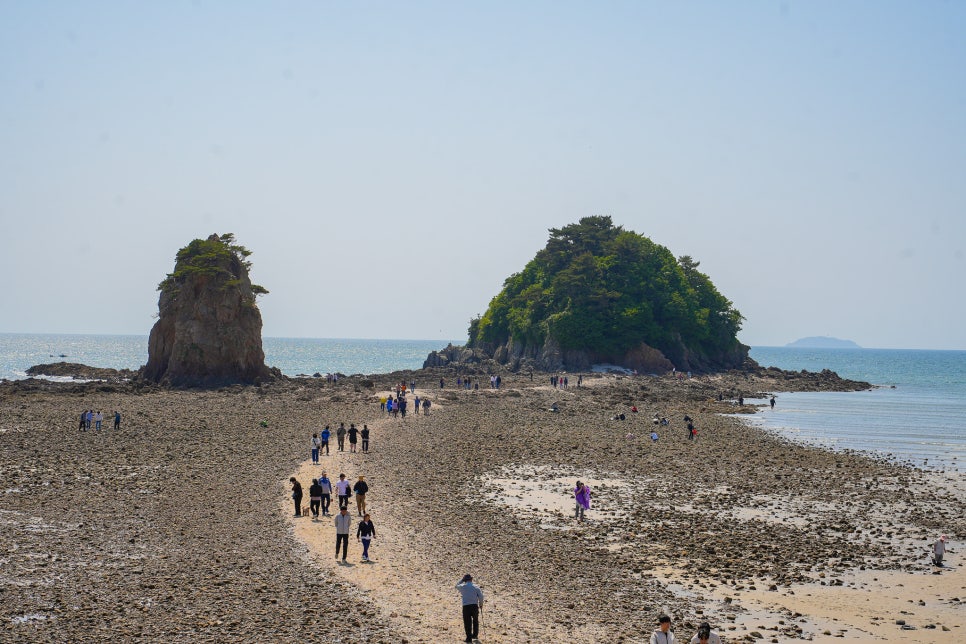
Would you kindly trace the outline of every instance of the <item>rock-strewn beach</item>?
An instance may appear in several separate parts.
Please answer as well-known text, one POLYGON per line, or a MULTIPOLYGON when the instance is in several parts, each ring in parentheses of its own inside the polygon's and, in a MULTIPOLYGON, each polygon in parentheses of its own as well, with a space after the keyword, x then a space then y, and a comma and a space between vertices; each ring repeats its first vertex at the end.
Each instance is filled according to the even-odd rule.
POLYGON ((687 379, 603 376, 585 377, 584 387, 554 390, 543 375, 503 374, 502 390, 457 391, 452 373, 430 371, 338 380, 304 379, 206 392, 140 388, 127 384, 56 384, 28 381, 0 385, 2 470, 0 506, 0 639, 30 641, 210 641, 443 642, 463 639, 454 584, 464 572, 473 572, 488 595, 482 641, 644 642, 659 612, 671 614, 679 638, 688 639, 699 622, 708 620, 730 641, 815 639, 955 641, 962 636, 966 584, 957 545, 966 535, 966 496, 961 475, 926 473, 867 458, 791 444, 722 414, 739 410, 717 393, 773 392, 821 386, 777 372, 687 379), (307 490, 312 474, 324 468, 332 475, 364 475, 372 489, 368 503, 378 530, 371 564, 361 566, 354 536, 348 566, 333 560, 334 530, 328 520, 292 519, 287 480, 295 473, 307 490), (368 423, 373 432, 371 454, 330 454, 319 467, 307 462, 311 432, 341 422, 368 423), (430 415, 391 420, 379 412, 378 395, 399 380, 411 380, 434 401, 430 415), (123 411, 122 431, 78 432, 76 418, 86 408, 123 411), (578 477, 592 482, 595 506, 583 524, 573 522, 568 492, 578 477), (935 576, 926 548, 942 532, 953 539, 948 568, 935 576), (655 412, 671 421, 655 444, 649 439, 655 412), (694 417, 699 440, 688 441, 683 415, 694 417))

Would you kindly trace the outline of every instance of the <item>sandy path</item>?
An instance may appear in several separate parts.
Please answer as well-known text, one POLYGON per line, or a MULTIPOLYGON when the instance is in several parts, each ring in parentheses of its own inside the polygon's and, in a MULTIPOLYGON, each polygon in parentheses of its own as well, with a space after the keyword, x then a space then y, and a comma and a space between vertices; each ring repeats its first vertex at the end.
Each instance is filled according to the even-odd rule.
MULTIPOLYGON (((381 619, 391 622, 412 642, 462 641, 464 637, 458 592, 453 587, 465 571, 438 570, 433 564, 432 553, 425 553, 427 545, 424 537, 418 535, 411 524, 385 507, 389 493, 379 475, 377 460, 360 453, 350 453, 347 439, 345 452, 338 452, 334 435, 331 456, 321 455, 318 467, 307 459, 293 475, 304 485, 303 505, 308 505, 308 484, 324 470, 334 483, 342 472, 354 483, 361 473, 372 488, 367 497, 367 509, 376 528, 376 537, 370 545, 370 562, 361 562, 362 547, 354 534, 359 520, 355 498, 350 499, 350 513, 353 518, 347 563, 335 557, 335 530, 333 517, 322 517, 318 520, 291 517, 291 500, 284 504, 284 511, 294 526, 295 535, 310 548, 321 566, 368 593, 380 611, 381 619)), ((514 603, 507 593, 494 592, 483 586, 488 605, 501 607, 500 612, 483 610, 481 642, 521 642, 529 638, 524 634, 548 630, 523 612, 506 608, 514 603)), ((377 420, 367 423, 374 435, 373 450, 386 447, 376 442, 386 443, 399 419, 391 419, 382 414, 377 420)), ((430 394, 432 402, 431 413, 436 413, 446 404, 430 394)), ((330 511, 338 512, 338 502, 334 497, 330 511)), ((375 394, 374 399, 388 395, 387 391, 375 394)))

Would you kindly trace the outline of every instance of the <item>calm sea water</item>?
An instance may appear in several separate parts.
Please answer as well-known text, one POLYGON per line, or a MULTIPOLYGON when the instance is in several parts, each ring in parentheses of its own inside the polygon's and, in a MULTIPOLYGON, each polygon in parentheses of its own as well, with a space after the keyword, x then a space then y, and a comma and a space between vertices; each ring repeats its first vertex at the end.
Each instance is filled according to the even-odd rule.
MULTIPOLYGON (((843 376, 881 385, 871 391, 847 393, 780 393, 775 410, 765 409, 750 421, 791 438, 834 449, 854 449, 886 455, 921 466, 966 471, 966 351, 933 351, 854 349, 805 349, 781 347, 752 347, 751 356, 761 364, 784 369, 818 371, 827 367, 843 376)), ((430 351, 445 347, 447 341, 263 338, 266 362, 290 376, 319 373, 372 374, 419 368, 430 351)), ((21 379, 30 365, 64 360, 100 367, 137 369, 147 361, 147 336, 0 334, 0 378, 21 379)))
MULTIPOLYGON (((319 373, 374 374, 406 369, 418 369, 431 351, 445 347, 448 341, 432 340, 301 339, 265 337, 263 343, 267 365, 279 368, 287 376, 319 373)), ((137 369, 148 361, 148 336, 126 335, 76 335, 0 334, 0 378, 21 379, 26 377, 26 369, 37 364, 63 361, 99 367, 137 369)))
POLYGON ((750 355, 763 366, 774 366, 784 369, 818 371, 826 367, 845 377, 866 381, 880 386, 870 391, 848 392, 783 393, 779 395, 775 409, 762 411, 751 421, 788 437, 835 449, 854 449, 889 456, 927 468, 966 471, 966 351, 887 350, 865 349, 813 349, 753 347, 750 355))

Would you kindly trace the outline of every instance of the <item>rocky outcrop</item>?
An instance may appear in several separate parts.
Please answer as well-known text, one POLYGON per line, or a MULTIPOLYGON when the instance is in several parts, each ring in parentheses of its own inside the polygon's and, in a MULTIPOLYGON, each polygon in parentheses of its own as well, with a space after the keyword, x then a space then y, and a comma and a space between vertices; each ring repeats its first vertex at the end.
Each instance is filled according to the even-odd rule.
POLYGON ((265 366, 261 335, 262 321, 255 300, 256 294, 268 291, 251 284, 248 273, 247 250, 234 244, 232 235, 212 235, 206 240, 195 240, 178 253, 175 270, 159 287, 159 318, 150 333, 148 350, 149 360, 139 373, 144 380, 176 387, 215 387, 233 384, 257 384, 281 374, 265 366))
POLYGON ((57 362, 59 363, 41 364, 30 367, 26 371, 27 376, 69 377, 76 380, 103 380, 112 382, 131 379, 138 373, 127 369, 99 368, 77 363, 57 362))
MULTIPOLYGON (((589 350, 564 350, 551 336, 541 346, 527 345, 509 340, 506 344, 495 346, 466 347, 450 345, 444 349, 432 352, 423 364, 424 368, 474 364, 492 361, 512 371, 523 369, 534 369, 548 372, 559 371, 586 371, 596 364, 613 364, 641 373, 662 374, 672 371, 676 365, 658 349, 642 343, 622 355, 601 355, 589 350)), ((722 360, 705 359, 683 349, 680 356, 676 356, 684 371, 691 370, 698 372, 714 371, 714 364, 742 365, 747 358, 747 347, 740 344, 734 355, 722 360)))

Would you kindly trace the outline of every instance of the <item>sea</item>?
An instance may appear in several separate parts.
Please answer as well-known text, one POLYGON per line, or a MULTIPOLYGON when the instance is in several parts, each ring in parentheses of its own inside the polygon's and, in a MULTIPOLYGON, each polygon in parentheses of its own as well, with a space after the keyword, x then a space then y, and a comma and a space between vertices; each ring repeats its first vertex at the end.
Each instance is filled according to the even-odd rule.
MULTIPOLYGON (((788 438, 832 449, 855 450, 929 469, 956 472, 966 472, 966 351, 941 350, 817 349, 782 347, 752 347, 750 354, 759 364, 789 370, 820 371, 827 368, 846 378, 869 382, 875 386, 868 391, 779 393, 773 410, 766 406, 748 421, 788 438)), ((764 404, 765 400, 745 402, 764 404)))
MULTIPOLYGON (((779 393, 773 410, 762 400, 745 400, 763 406, 753 417, 741 416, 748 422, 790 439, 835 450, 855 450, 924 468, 954 472, 966 472, 966 351, 855 349, 813 349, 782 347, 751 347, 751 355, 759 364, 797 371, 831 369, 843 377, 870 382, 875 386, 866 392, 838 392, 779 393)), ((429 352, 446 347, 448 340, 322 339, 264 337, 263 344, 267 364, 290 376, 336 373, 370 375, 421 367, 429 352)), ((24 379, 30 365, 63 361, 99 367, 136 369, 147 362, 147 335, 77 335, 0 333, 0 379, 24 379)))
MULTIPOLYGON (((341 374, 378 374, 407 369, 420 369, 430 352, 444 348, 448 343, 461 344, 466 341, 424 340, 276 338, 262 337, 266 365, 279 368, 286 376, 341 374)), ((0 379, 26 379, 26 369, 36 364, 62 362, 78 363, 96 367, 135 370, 146 363, 148 358, 148 335, 81 335, 0 333, 0 379)))

